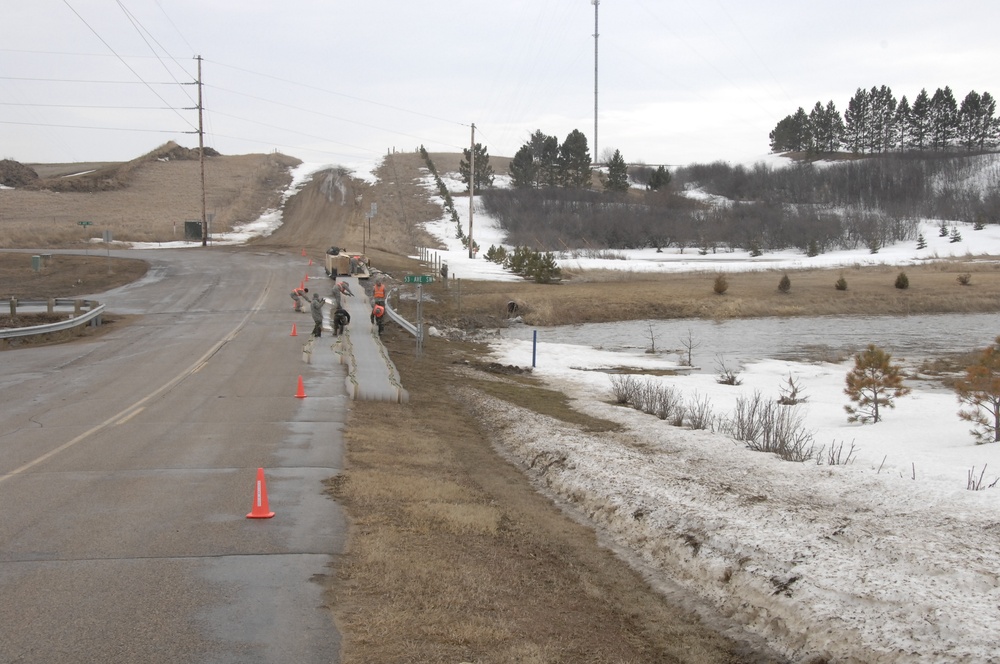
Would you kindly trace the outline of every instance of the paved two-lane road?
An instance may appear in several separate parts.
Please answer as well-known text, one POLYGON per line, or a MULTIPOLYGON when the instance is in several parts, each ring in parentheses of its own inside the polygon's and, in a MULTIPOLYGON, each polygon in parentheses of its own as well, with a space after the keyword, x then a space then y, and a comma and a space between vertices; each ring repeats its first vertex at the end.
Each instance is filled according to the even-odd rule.
MULTIPOLYGON (((139 314, 136 322, 89 341, 0 352, 0 662, 336 662, 340 642, 318 576, 330 573, 329 563, 343 545, 344 520, 338 506, 323 494, 322 481, 338 473, 342 452, 341 434, 346 406, 343 369, 321 343, 310 366, 302 363, 303 336, 289 337, 293 321, 303 333, 312 328, 307 315, 293 313, 289 292, 307 272, 321 278, 322 270, 291 254, 203 249, 140 253, 154 264, 145 280, 99 296, 112 312, 139 314), (264 467, 273 519, 248 519, 257 467, 264 467), (295 399, 297 376, 303 375, 307 398, 295 399)), ((329 281, 314 282, 326 292, 329 281)))

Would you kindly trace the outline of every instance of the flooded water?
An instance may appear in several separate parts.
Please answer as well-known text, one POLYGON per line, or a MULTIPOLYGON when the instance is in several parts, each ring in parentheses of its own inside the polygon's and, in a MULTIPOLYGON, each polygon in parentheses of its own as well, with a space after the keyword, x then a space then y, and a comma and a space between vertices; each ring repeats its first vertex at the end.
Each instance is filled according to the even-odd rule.
POLYGON ((618 351, 655 350, 663 354, 687 357, 687 347, 692 345, 691 358, 693 365, 704 371, 714 371, 722 359, 729 368, 767 358, 776 359, 842 361, 872 343, 890 352, 896 360, 914 362, 945 354, 981 349, 990 345, 1000 333, 1000 314, 948 314, 898 317, 875 316, 863 317, 769 318, 733 320, 717 322, 701 320, 638 321, 539 328, 519 325, 503 330, 502 337, 531 340, 534 330, 538 331, 538 342, 573 344, 618 351))

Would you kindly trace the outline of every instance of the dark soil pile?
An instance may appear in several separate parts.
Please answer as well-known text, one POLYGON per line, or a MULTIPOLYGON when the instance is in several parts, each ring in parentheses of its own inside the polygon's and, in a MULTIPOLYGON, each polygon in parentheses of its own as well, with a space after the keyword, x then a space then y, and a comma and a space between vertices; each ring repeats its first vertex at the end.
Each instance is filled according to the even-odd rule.
POLYGON ((21 187, 33 184, 39 179, 38 174, 31 168, 16 161, 6 160, 0 160, 0 185, 8 187, 21 187))

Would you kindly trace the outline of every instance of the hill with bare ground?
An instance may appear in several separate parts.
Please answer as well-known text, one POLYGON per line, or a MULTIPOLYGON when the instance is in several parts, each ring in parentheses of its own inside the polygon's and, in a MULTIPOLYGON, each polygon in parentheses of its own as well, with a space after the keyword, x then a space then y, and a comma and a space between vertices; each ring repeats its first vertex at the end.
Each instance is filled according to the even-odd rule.
MULTIPOLYGON (((153 242, 181 239, 184 220, 201 220, 201 192, 200 165, 197 152, 169 143, 139 158, 118 164, 33 165, 28 169, 40 176, 17 188, 0 190, 0 248, 71 248, 110 229, 115 240, 153 242), (80 226, 79 221, 91 221, 91 226, 80 226)), ((261 213, 280 204, 282 192, 291 181, 290 168, 301 161, 278 153, 229 156, 210 156, 206 148, 205 170, 206 208, 213 217, 212 232, 221 232, 259 217, 261 213)), ((16 168, 13 161, 4 172, 20 171, 24 179, 26 171, 16 168)))

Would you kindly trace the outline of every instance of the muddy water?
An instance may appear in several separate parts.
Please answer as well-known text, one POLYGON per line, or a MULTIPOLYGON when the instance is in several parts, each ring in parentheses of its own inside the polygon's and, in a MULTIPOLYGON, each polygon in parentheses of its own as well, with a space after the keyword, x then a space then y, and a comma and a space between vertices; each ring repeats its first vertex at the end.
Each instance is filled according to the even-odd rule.
POLYGON ((897 317, 838 317, 745 319, 718 322, 698 320, 644 321, 537 328, 519 325, 504 330, 502 337, 531 340, 533 331, 537 329, 539 342, 571 344, 621 351, 655 349, 667 356, 687 356, 687 346, 694 344, 691 357, 693 365, 704 371, 714 372, 721 359, 730 367, 763 359, 814 360, 840 361, 873 343, 889 351, 896 360, 912 362, 951 353, 981 349, 991 344, 1000 333, 1000 314, 981 314, 959 315, 938 315, 897 317))

